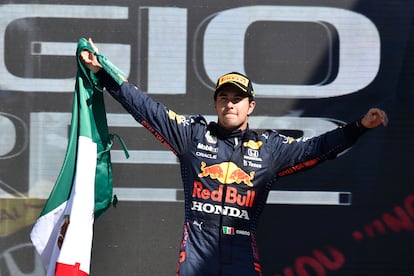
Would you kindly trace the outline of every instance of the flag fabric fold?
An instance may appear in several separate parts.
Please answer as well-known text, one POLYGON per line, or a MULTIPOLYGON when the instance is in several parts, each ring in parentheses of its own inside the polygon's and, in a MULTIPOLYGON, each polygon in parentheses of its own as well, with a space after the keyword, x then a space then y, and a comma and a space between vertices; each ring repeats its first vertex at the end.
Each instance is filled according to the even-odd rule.
POLYGON ((82 38, 78 43, 76 54, 77 60, 77 72, 73 103, 71 124, 68 144, 65 158, 59 175, 48 199, 30 234, 31 240, 42 260, 48 275, 89 275, 94 221, 99 216, 111 205, 113 199, 112 192, 112 169, 109 150, 112 144, 111 137, 108 133, 108 129, 102 87, 97 79, 83 64, 80 59, 80 53, 84 50, 94 51, 86 39, 82 38))

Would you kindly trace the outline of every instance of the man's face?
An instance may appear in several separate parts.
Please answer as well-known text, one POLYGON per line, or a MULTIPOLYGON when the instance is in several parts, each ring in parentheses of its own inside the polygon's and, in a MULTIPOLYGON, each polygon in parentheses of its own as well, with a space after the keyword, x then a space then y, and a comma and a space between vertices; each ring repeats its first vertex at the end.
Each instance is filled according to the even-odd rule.
POLYGON ((248 120, 248 116, 253 112, 255 105, 255 101, 249 101, 249 98, 244 95, 238 88, 230 85, 224 87, 217 93, 217 97, 214 102, 214 106, 218 116, 218 124, 222 127, 226 129, 231 131, 239 129, 243 130, 247 128, 248 120))

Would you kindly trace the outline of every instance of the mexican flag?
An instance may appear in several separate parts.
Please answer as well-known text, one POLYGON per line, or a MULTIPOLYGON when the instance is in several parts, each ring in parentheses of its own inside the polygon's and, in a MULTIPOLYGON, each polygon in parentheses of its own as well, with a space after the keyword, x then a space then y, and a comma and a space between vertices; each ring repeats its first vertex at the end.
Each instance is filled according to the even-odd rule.
POLYGON ((71 125, 66 155, 60 173, 41 214, 34 226, 30 235, 32 241, 42 260, 48 275, 89 275, 93 232, 94 219, 104 212, 112 203, 112 171, 110 159, 111 136, 108 132, 105 109, 102 90, 96 77, 84 67, 80 59, 81 50, 87 49, 94 52, 87 40, 82 38, 79 42, 76 54, 77 58, 77 74, 72 111, 71 125))

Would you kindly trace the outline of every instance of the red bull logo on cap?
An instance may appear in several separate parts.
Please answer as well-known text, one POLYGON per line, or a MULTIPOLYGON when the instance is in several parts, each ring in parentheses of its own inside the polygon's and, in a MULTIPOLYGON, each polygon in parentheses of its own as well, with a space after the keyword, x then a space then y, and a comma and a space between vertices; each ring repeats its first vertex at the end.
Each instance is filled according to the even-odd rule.
POLYGON ((238 183, 237 184, 243 183, 250 187, 254 186, 253 185, 252 181, 254 178, 254 171, 247 173, 236 165, 235 163, 231 162, 224 162, 219 164, 215 164, 207 167, 205 162, 201 162, 201 173, 198 174, 199 177, 210 177, 211 179, 215 179, 224 184, 238 183))

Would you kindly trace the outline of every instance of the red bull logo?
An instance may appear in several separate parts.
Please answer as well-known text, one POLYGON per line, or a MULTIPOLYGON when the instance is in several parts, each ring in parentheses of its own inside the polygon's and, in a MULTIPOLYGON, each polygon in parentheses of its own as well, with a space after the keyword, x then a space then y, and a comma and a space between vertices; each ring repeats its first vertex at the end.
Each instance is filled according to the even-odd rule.
POLYGON ((247 173, 236 165, 235 163, 231 162, 224 162, 219 164, 215 164, 207 167, 205 162, 201 162, 201 173, 197 176, 202 177, 210 177, 211 179, 215 179, 224 184, 238 183, 237 184, 243 183, 251 187, 253 186, 252 180, 254 179, 254 171, 247 173))

